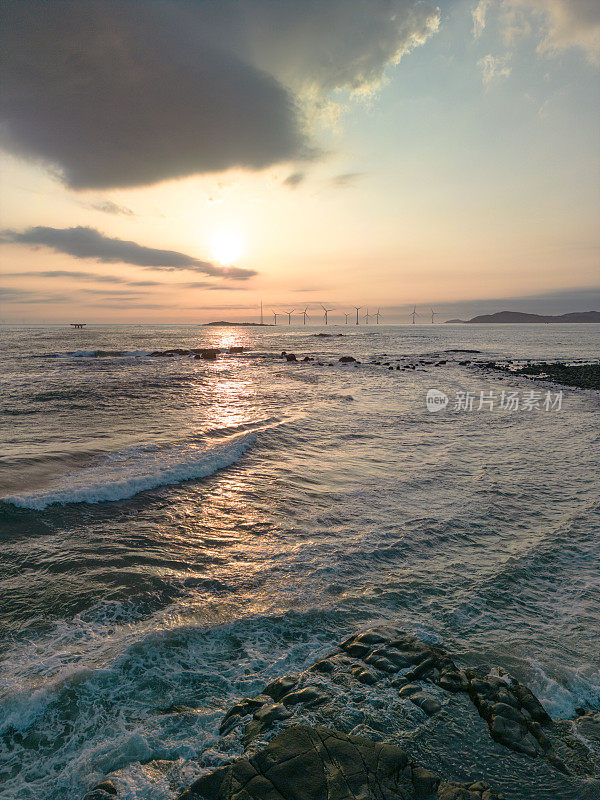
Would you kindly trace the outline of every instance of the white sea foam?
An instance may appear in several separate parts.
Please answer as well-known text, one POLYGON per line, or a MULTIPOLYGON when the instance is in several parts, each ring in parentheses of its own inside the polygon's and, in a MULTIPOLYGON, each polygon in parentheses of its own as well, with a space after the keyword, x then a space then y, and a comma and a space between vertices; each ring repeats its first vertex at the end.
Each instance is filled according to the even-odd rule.
POLYGON ((152 445, 125 449, 111 454, 99 465, 83 469, 62 477, 49 487, 40 490, 4 497, 3 501, 21 507, 40 510, 54 504, 79 503, 95 503, 127 499, 141 492, 162 486, 205 477, 236 462, 255 441, 255 434, 245 433, 208 446, 205 442, 186 442, 175 445, 152 445))

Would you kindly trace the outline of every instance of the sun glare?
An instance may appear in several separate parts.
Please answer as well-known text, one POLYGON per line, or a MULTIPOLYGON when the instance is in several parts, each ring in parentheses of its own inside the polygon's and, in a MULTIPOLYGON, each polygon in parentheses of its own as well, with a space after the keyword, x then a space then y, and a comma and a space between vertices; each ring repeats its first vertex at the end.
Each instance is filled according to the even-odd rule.
POLYGON ((216 232, 213 236, 211 242, 211 249, 213 257, 218 263, 224 266, 232 265, 241 256, 243 249, 242 239, 238 231, 227 229, 223 229, 216 232))

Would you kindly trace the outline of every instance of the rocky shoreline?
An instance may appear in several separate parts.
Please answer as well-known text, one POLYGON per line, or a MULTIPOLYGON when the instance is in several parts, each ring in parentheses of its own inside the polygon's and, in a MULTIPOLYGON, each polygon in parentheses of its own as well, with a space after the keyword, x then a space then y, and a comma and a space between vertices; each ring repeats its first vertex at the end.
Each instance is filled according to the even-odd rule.
MULTIPOLYGON (((301 674, 283 676, 265 686, 258 696, 241 699, 223 716, 219 735, 238 748, 239 757, 213 771, 207 772, 178 794, 178 800, 502 800, 598 800, 600 796, 600 713, 583 709, 576 720, 552 720, 530 689, 498 667, 461 668, 443 648, 430 644, 402 631, 384 627, 353 635, 301 674)), ((116 800, 119 795, 115 783, 107 779, 86 794, 84 800, 116 800)))
MULTIPOLYGON (((387 359, 387 356, 373 357, 367 361, 362 362, 351 355, 344 355, 333 361, 281 351, 280 358, 289 363, 311 362, 316 366, 334 366, 335 363, 351 365, 358 367, 364 364, 370 366, 382 366, 391 371, 405 371, 444 366, 451 362, 455 363, 459 366, 490 370, 508 375, 545 381, 571 387, 596 390, 600 390, 600 363, 592 363, 588 362, 576 363, 537 361, 522 362, 509 360, 489 361, 481 361, 473 359, 473 355, 481 355, 480 351, 452 349, 443 351, 427 358, 398 357, 387 359), (460 354, 471 356, 468 358, 460 358, 460 354)), ((216 348, 173 349, 148 353, 152 357, 192 356, 196 359, 216 360, 219 355, 237 355, 247 352, 246 348, 233 346, 223 350, 216 348)), ((330 334, 315 334, 315 336, 330 336, 330 334)), ((275 353, 272 358, 279 357, 275 353)))

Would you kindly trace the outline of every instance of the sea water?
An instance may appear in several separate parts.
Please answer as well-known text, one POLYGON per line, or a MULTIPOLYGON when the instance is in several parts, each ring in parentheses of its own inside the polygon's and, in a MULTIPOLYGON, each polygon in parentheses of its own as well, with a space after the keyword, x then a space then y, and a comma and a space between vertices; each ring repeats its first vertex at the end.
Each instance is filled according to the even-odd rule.
POLYGON ((0 500, 0 795, 3 800, 77 800, 96 782, 117 769, 124 800, 175 798, 177 789, 148 763, 162 759, 179 760, 181 787, 203 769, 232 759, 217 735, 222 714, 237 698, 258 692, 267 680, 306 667, 352 632, 387 621, 448 648, 461 665, 499 664, 530 685, 553 717, 573 716, 577 707, 600 708, 599 393, 544 384, 462 363, 498 359, 598 359, 600 332, 598 325, 279 326, 264 328, 174 326, 6 327, 2 328, 0 500), (167 348, 245 347, 211 362, 189 356, 157 357, 148 354, 167 348), (425 396, 433 388, 450 398, 444 409, 429 412, 425 396), (501 392, 518 392, 520 408, 499 408, 501 392), (288 364, 281 351, 315 360, 288 364), (541 395, 530 409, 523 401, 531 390, 541 395), (168 713, 173 704, 190 708, 188 713, 168 713), (479 405, 482 392, 497 402, 479 405), (340 364, 346 354, 362 363, 340 364), (473 397, 472 411, 458 399, 473 397), (554 403, 542 406, 548 390, 554 403))

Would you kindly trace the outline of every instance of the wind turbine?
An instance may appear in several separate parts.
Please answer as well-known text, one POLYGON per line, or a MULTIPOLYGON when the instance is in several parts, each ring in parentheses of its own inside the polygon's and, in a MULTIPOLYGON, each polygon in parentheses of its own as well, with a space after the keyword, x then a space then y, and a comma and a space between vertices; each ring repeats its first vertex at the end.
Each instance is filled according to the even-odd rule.
POLYGON ((291 325, 291 316, 295 309, 290 310, 292 311, 284 312, 284 313, 288 315, 288 324, 291 325))
POLYGON ((366 323, 368 326, 369 322, 369 318, 374 315, 369 314, 368 310, 368 306, 366 312, 366 313, 363 318, 366 319, 366 323))
POLYGON ((348 323, 349 313, 345 313, 345 324, 347 325, 348 323))
POLYGON ((282 313, 273 311, 272 312, 274 316, 274 321, 275 327, 277 324, 277 317, 282 315, 280 314, 282 313))
POLYGON ((359 310, 363 307, 354 307, 356 311, 356 325, 359 325, 359 310))
POLYGON ((380 309, 379 307, 377 311, 374 315, 376 318, 376 324, 379 325, 379 320, 380 316, 384 316, 380 313, 380 309))
POLYGON ((415 322, 415 318, 416 316, 420 316, 416 311, 416 306, 414 306, 413 310, 414 311, 410 313, 410 316, 412 316, 412 323, 414 326, 415 322))
POLYGON ((431 309, 431 310, 431 324, 434 324, 434 316, 438 313, 431 309))
POLYGON ((321 308, 322 307, 324 311, 324 315, 325 325, 329 324, 328 323, 328 316, 327 316, 329 311, 334 310, 331 308, 327 308, 321 304, 321 308))
POLYGON ((302 311, 303 317, 303 324, 306 325, 306 319, 311 317, 307 314, 308 308, 307 306, 303 312, 302 311))

